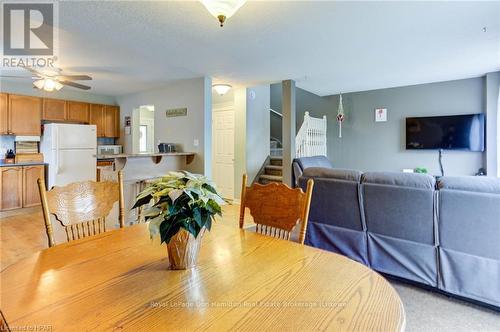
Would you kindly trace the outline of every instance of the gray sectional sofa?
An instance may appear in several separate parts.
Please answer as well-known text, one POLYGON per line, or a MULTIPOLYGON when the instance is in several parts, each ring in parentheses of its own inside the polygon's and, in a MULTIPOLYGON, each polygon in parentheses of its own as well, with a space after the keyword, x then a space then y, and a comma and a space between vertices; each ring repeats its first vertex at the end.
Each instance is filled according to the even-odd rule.
POLYGON ((308 179, 313 178, 315 182, 306 237, 306 244, 347 256, 385 274, 404 279, 464 298, 492 306, 500 310, 500 179, 481 177, 442 177, 437 181, 430 175, 386 172, 372 172, 362 173, 358 171, 336 169, 327 164, 324 157, 312 157, 319 159, 314 162, 309 157, 307 164, 294 160, 294 171, 300 168, 300 173, 296 173, 298 185, 304 188, 308 179), (322 164, 328 167, 301 167, 305 164, 313 165, 322 164))

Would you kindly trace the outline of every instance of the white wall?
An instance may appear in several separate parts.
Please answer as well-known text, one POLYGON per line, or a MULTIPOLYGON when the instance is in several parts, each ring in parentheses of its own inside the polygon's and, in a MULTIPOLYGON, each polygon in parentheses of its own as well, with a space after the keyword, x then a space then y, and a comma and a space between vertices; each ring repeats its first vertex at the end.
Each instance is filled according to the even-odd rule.
POLYGON ((242 175, 246 172, 246 101, 247 95, 246 88, 234 88, 234 100, 235 122, 235 138, 234 147, 235 151, 234 156, 235 156, 234 171, 234 186, 235 190, 234 195, 235 199, 239 199, 241 194, 242 175))
MULTIPOLYGON (((173 82, 161 88, 123 96, 117 97, 117 101, 120 106, 122 127, 125 116, 132 116, 133 110, 142 105, 155 105, 155 142, 159 140, 165 143, 175 143, 180 151, 193 152, 197 154, 191 164, 186 167, 190 171, 211 176, 211 78, 202 77, 173 82), (166 118, 165 110, 169 109, 187 107, 187 116, 166 118), (194 146, 194 140, 200 141, 198 147, 194 146)), ((120 137, 126 153, 132 153, 132 135, 120 137)))

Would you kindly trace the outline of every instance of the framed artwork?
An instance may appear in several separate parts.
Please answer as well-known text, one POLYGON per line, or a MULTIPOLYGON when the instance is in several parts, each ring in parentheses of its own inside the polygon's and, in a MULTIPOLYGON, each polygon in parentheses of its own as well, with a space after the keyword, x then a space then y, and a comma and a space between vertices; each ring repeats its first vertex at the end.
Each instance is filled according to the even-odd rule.
POLYGON ((375 109, 375 121, 378 122, 387 122, 387 108, 379 108, 375 109))

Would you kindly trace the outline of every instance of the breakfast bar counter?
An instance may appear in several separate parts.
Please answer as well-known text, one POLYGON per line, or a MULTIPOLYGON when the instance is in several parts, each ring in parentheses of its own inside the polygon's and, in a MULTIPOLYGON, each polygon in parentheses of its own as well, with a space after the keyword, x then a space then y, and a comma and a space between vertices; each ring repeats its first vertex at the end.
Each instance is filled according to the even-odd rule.
POLYGON ((146 181, 160 177, 171 171, 186 170, 188 165, 192 162, 197 154, 190 152, 167 152, 163 153, 147 153, 125 154, 97 154, 97 160, 109 160, 113 161, 114 166, 99 167, 99 177, 101 181, 109 180, 116 181, 118 171, 122 170, 124 182, 124 193, 126 216, 127 223, 134 223, 137 218, 136 211, 130 211, 135 201, 135 197, 143 188, 146 181))
POLYGON ((194 157, 195 153, 189 152, 159 152, 157 153, 142 153, 128 154, 124 153, 118 154, 98 154, 97 157, 99 159, 104 159, 125 158, 134 158, 153 157, 174 156, 186 156, 186 157, 190 156, 194 157))

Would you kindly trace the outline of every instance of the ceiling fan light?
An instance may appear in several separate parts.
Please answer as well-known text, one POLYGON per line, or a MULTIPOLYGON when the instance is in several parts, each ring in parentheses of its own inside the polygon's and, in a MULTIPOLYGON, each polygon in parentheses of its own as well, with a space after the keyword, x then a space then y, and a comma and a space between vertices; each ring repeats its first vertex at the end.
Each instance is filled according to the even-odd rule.
POLYGON ((50 79, 45 79, 45 80, 43 88, 46 91, 52 92, 55 88, 56 82, 54 80, 50 79))
POLYGON ((221 28, 223 26, 225 21, 229 18, 234 15, 237 10, 244 4, 246 0, 200 0, 203 4, 212 15, 219 20, 221 28))
POLYGON ((36 88, 41 89, 39 90, 43 89, 45 81, 44 79, 40 79, 35 81, 34 80, 33 84, 36 88))
POLYGON ((213 84, 213 89, 221 96, 225 95, 232 87, 231 85, 227 84, 215 84, 214 86, 213 84))

